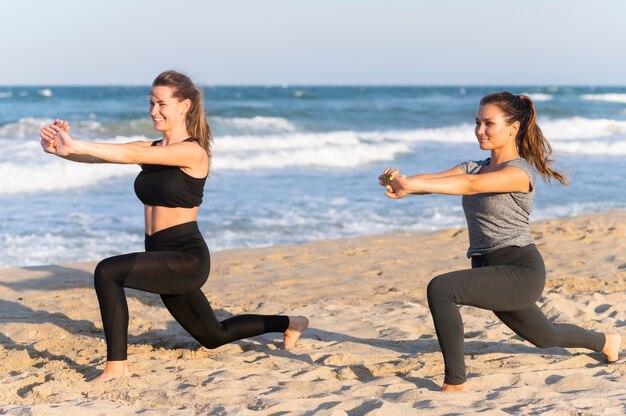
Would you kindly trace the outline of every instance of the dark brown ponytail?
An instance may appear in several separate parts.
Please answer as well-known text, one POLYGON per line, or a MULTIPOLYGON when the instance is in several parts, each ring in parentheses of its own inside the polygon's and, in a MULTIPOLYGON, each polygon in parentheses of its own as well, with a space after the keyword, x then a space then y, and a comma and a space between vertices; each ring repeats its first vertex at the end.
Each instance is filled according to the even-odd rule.
POLYGON ((211 145, 213 140, 204 109, 204 103, 202 91, 196 87, 189 77, 177 71, 169 70, 158 75, 153 82, 151 86, 167 86, 173 88, 173 96, 182 101, 189 98, 191 104, 186 116, 186 126, 187 130, 191 136, 198 139, 200 145, 204 148, 207 153, 210 167, 212 155, 211 145))
POLYGON ((520 127, 516 136, 516 142, 517 150, 521 157, 532 164, 541 177, 548 182, 552 179, 557 179, 562 185, 567 185, 568 179, 552 166, 554 161, 548 157, 552 154, 552 148, 543 134, 537 123, 536 112, 532 100, 527 95, 515 95, 508 92, 499 92, 487 95, 481 99, 480 105, 492 104, 498 106, 504 113, 509 123, 520 122, 520 127))

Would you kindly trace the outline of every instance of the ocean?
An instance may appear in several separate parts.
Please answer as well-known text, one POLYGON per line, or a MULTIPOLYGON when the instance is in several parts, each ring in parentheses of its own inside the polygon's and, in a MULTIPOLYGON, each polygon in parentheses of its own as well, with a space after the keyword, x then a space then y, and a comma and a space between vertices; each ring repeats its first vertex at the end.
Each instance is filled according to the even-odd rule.
MULTIPOLYGON (((538 111, 540 126, 550 141, 559 167, 570 176, 571 186, 539 183, 532 220, 556 218, 626 207, 626 87, 374 87, 318 87, 304 86, 228 87, 205 87, 205 106, 215 138, 213 168, 197 220, 211 251, 242 247, 257 247, 398 231, 427 231, 466 225, 458 196, 433 195, 408 197, 397 202, 386 198, 376 179, 385 167, 396 167, 406 174, 440 171, 467 160, 485 159, 489 154, 479 149, 472 129, 479 99, 486 93, 503 90, 531 95, 538 111)), ((73 138, 110 143, 159 139, 148 115, 148 87, 36 87, 0 86, 0 268, 99 260, 105 257, 143 249, 143 209, 133 192, 133 181, 140 167, 128 165, 94 165, 74 163, 43 153, 39 144, 38 129, 58 117, 70 121, 73 138)))

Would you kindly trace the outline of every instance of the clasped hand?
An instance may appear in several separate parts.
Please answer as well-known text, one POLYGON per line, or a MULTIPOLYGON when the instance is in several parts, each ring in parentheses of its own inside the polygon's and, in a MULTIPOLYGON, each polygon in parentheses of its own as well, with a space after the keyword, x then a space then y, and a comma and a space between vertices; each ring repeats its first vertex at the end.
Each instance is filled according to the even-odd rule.
POLYGON ((60 156, 66 156, 71 153, 72 143, 72 139, 67 133, 69 130, 69 124, 65 121, 58 119, 56 119, 51 125, 42 127, 40 131, 41 142, 42 149, 47 153, 54 154, 60 156))
POLYGON ((384 174, 379 176, 379 184, 386 188, 387 192, 384 194, 388 197, 394 199, 399 199, 404 197, 409 194, 407 188, 408 182, 407 178, 403 175, 401 175, 399 170, 395 169, 385 169, 384 174))

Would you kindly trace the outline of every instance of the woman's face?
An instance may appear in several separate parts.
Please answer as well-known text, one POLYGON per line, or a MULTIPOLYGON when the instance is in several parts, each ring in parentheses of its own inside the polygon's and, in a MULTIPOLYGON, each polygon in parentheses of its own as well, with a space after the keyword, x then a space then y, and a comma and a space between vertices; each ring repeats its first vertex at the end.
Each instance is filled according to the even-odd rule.
POLYGON ((497 106, 493 104, 487 104, 479 107, 476 117, 476 121, 475 134, 482 150, 491 150, 501 148, 512 145, 515 146, 515 138, 519 122, 509 124, 503 111, 497 106))
POLYGON ((170 131, 174 128, 185 124, 186 113, 188 109, 187 100, 179 101, 179 99, 173 96, 174 88, 167 86, 154 86, 151 92, 150 99, 150 116, 152 117, 155 129, 162 132, 170 131))

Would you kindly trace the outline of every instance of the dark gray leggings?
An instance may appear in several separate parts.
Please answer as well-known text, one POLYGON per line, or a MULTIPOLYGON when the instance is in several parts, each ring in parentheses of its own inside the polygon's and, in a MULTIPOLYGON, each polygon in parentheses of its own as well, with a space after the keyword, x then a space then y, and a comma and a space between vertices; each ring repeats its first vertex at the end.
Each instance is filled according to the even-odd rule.
POLYGON ((445 383, 451 385, 463 384, 466 380, 463 345, 464 337, 462 318, 457 305, 466 305, 492 310, 498 318, 518 335, 540 348, 558 347, 585 348, 600 352, 606 343, 604 334, 586 330, 572 324, 555 324, 549 321, 535 304, 542 292, 545 282, 545 268, 543 260, 535 245, 531 244, 523 247, 506 247, 484 255, 472 257, 472 269, 452 272, 435 277, 428 285, 427 296, 445 366, 445 383))

